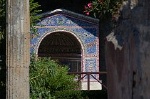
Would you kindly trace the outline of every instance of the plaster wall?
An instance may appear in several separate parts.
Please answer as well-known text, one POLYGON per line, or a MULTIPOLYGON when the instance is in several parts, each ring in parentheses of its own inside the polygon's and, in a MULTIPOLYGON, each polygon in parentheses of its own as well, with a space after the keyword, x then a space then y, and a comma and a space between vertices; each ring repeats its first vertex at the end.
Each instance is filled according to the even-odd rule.
POLYGON ((129 0, 124 2, 124 6, 122 7, 121 14, 118 21, 117 22, 117 26, 112 33, 111 33, 107 36, 107 40, 105 43, 105 57, 108 75, 107 76, 108 95, 108 99, 150 99, 150 93, 149 95, 150 89, 150 59, 150 28, 150 1, 146 0, 129 0))

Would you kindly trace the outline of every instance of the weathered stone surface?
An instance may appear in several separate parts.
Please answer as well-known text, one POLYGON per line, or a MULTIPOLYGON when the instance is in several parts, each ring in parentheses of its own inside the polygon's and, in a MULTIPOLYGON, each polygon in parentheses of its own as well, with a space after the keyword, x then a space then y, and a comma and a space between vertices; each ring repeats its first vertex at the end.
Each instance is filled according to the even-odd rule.
POLYGON ((29 53, 30 45, 30 35, 29 31, 30 27, 29 22, 29 0, 7 0, 7 33, 6 37, 7 39, 6 41, 7 45, 6 50, 7 48, 6 57, 7 76, 6 81, 6 98, 9 99, 29 99, 29 65, 30 57, 29 53))
POLYGON ((120 18, 122 20, 118 20, 118 26, 114 31, 114 33, 118 41, 119 46, 122 46, 122 49, 115 48, 115 46, 113 42, 109 41, 107 41, 105 46, 106 50, 106 63, 108 74, 108 80, 107 78, 108 84, 108 98, 111 99, 150 99, 150 93, 149 95, 150 89, 150 60, 150 9, 150 1, 146 0, 128 0, 125 6, 123 7, 120 18))

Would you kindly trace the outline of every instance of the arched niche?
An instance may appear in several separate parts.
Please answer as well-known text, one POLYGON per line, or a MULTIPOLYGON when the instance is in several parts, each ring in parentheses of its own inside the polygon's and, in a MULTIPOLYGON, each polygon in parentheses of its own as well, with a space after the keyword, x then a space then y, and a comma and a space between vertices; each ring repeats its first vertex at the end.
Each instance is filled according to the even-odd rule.
POLYGON ((66 65, 69 67, 69 72, 81 72, 81 62, 82 50, 80 42, 77 40, 75 36, 70 33, 64 32, 58 31, 60 32, 54 32, 49 34, 45 37, 42 40, 39 46, 38 51, 38 57, 51 57, 51 59, 53 59, 57 61, 61 64, 66 65))
MULTIPOLYGON (((41 15, 41 20, 36 24, 35 29, 36 27, 36 33, 31 34, 32 39, 31 40, 31 47, 30 51, 38 56, 43 57, 43 56, 48 57, 49 56, 55 59, 59 59, 60 62, 65 63, 64 59, 66 58, 70 61, 66 62, 69 66, 71 59, 75 59, 80 60, 80 69, 78 69, 78 71, 85 72, 99 72, 99 24, 99 20, 79 14, 67 10, 61 9, 56 9, 56 10, 42 14, 41 15), (57 43, 58 45, 59 46, 55 46, 55 44, 51 44, 53 43, 57 43)), ((98 85, 97 81, 91 77, 90 80, 92 85, 94 89, 98 89, 97 85, 98 85)), ((85 90, 87 89, 83 86, 87 86, 87 77, 86 77, 81 81, 82 83, 82 89, 85 90)), ((94 74, 95 78, 99 79, 99 75, 98 74, 94 74)), ((77 65, 73 67, 79 67, 77 65)))

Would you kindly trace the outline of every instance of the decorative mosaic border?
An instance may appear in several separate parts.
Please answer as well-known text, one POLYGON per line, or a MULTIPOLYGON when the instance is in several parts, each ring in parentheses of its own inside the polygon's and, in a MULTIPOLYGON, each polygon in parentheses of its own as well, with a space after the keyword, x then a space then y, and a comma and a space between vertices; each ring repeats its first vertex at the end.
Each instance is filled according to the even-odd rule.
POLYGON ((31 53, 33 53, 37 54, 39 46, 42 40, 48 35, 55 32, 65 32, 70 33, 75 36, 80 43, 82 48, 82 59, 81 63, 82 67, 81 71, 84 72, 98 72, 99 70, 99 30, 98 21, 97 24, 93 18, 93 22, 91 18, 89 21, 85 18, 87 17, 81 17, 75 18, 77 17, 72 16, 72 14, 67 12, 65 15, 65 13, 61 14, 62 13, 53 14, 43 18, 38 24, 37 22, 37 26, 34 26, 37 28, 37 32, 36 34, 32 34, 31 45, 31 53))

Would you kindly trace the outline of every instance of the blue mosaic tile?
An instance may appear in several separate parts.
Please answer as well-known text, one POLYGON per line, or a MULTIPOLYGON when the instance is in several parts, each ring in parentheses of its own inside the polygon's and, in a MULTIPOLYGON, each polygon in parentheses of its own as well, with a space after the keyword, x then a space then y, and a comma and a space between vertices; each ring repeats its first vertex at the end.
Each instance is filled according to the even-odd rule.
POLYGON ((86 53, 89 54, 96 54, 96 45, 88 47, 87 46, 86 53))
POLYGON ((76 18, 71 17, 69 16, 58 14, 57 15, 51 16, 46 18, 41 21, 42 22, 37 23, 38 26, 62 26, 60 25, 67 26, 77 26, 75 25, 82 26, 89 26, 94 25, 84 20, 79 20, 76 18))
POLYGON ((89 72, 91 67, 93 72, 94 72, 98 71, 96 67, 97 66, 99 66, 99 62, 95 60, 98 60, 97 57, 98 59, 97 55, 99 52, 97 44, 99 44, 98 39, 98 25, 99 24, 95 25, 95 22, 90 21, 86 20, 86 17, 76 17, 70 14, 61 14, 56 13, 58 14, 53 14, 48 16, 44 18, 39 22, 38 22, 36 26, 37 28, 37 33, 31 35, 32 39, 31 40, 31 46, 30 51, 31 53, 35 53, 37 54, 38 47, 43 39, 43 38, 52 33, 61 31, 69 33, 72 33, 80 42, 83 48, 82 47, 83 52, 82 54, 83 60, 80 60, 84 62, 85 65, 81 67, 83 67, 83 72, 89 72), (83 61, 85 57, 89 59, 85 59, 85 61, 83 61))
MULTIPOLYGON (((97 66, 96 62, 96 58, 92 58, 94 59, 85 59, 85 71, 88 72, 97 72, 96 67, 97 66)), ((91 74, 95 77, 96 77, 96 74, 91 74)), ((92 79, 94 78, 90 76, 90 79, 92 79)), ((88 77, 84 78, 87 79, 87 78, 88 77)))

